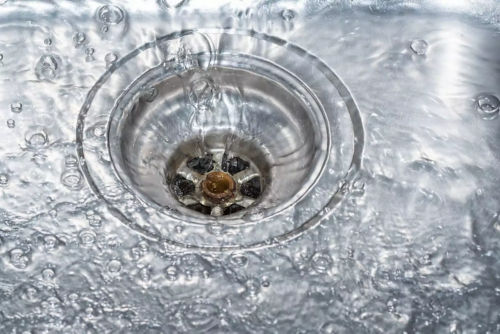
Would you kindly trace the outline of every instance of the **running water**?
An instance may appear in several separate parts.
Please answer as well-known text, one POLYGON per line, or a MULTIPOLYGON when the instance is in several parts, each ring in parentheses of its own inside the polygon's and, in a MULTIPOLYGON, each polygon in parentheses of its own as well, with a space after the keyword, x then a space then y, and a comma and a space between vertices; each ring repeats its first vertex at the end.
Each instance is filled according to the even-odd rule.
MULTIPOLYGON (((234 1, 174 0, 57 2, 0 0, 0 128, 0 333, 115 333, 237 332, 336 333, 500 333, 500 167, 500 78, 500 4, 493 0, 445 2, 441 1, 234 1), (233 178, 239 191, 252 174, 262 178, 262 193, 243 192, 248 208, 220 217, 187 209, 171 190, 166 178, 189 158, 204 157, 208 146, 222 170, 223 152, 235 154, 233 178)), ((188 180, 194 169, 186 167, 184 175, 188 180)))

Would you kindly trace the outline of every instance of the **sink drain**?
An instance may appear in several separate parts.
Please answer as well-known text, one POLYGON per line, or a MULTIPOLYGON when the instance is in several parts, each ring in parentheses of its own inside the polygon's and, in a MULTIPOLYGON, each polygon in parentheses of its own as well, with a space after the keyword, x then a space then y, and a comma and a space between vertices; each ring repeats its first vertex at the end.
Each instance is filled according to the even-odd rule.
POLYGON ((316 225, 341 199, 340 187, 351 179, 359 167, 363 142, 363 132, 357 108, 347 89, 336 75, 321 61, 300 48, 273 37, 246 31, 207 30, 203 31, 187 31, 162 37, 139 48, 111 66, 90 92, 80 115, 77 135, 80 163, 91 187, 127 225, 152 238, 176 245, 211 250, 263 247, 289 239, 316 225), (107 141, 96 141, 87 137, 95 126, 102 127, 103 115, 107 111, 107 141))

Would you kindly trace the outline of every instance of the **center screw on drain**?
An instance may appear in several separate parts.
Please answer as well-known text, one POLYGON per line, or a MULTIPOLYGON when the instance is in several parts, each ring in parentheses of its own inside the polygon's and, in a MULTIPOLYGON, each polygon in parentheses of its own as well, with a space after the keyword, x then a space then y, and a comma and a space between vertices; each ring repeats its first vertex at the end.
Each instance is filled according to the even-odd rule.
POLYGON ((233 214, 250 206, 259 199, 262 189, 260 172, 256 166, 243 158, 236 156, 229 158, 227 153, 213 152, 200 157, 191 158, 183 162, 177 170, 175 175, 170 180, 170 188, 180 202, 191 209, 207 215, 218 216, 233 214))

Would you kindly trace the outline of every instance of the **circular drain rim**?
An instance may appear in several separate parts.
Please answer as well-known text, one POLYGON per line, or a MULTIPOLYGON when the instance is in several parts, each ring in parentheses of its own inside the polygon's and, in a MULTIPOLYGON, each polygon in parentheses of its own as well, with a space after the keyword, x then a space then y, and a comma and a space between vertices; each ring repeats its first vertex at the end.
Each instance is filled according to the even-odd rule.
MULTIPOLYGON (((108 209, 127 225, 150 239, 163 242, 167 245, 204 251, 218 251, 252 249, 273 246, 297 237, 305 231, 316 226, 325 218, 331 215, 333 209, 343 198, 343 185, 351 182, 360 167, 364 142, 364 133, 358 108, 346 85, 324 62, 302 48, 279 38, 253 31, 229 29, 202 29, 198 30, 187 30, 166 35, 139 47, 111 66, 107 70, 90 90, 79 114, 76 132, 77 150, 80 166, 90 187, 97 196, 106 203, 108 209), (188 221, 170 220, 169 209, 162 211, 154 210, 138 198, 121 182, 114 180, 105 184, 101 184, 103 173, 108 177, 118 177, 111 166, 106 144, 91 145, 86 141, 89 128, 98 122, 102 123, 103 115, 101 103, 110 110, 110 103, 114 104, 117 97, 100 88, 120 69, 133 79, 138 76, 135 72, 153 67, 150 59, 135 70, 126 63, 143 53, 153 51, 157 56, 154 61, 162 62, 163 56, 156 53, 166 43, 192 38, 196 44, 201 40, 202 48, 198 53, 206 53, 207 46, 211 57, 216 55, 213 41, 217 37, 248 39, 253 43, 270 43, 275 47, 285 48, 287 55, 297 56, 311 64, 311 68, 322 75, 325 82, 330 84, 326 89, 334 89, 340 99, 329 103, 337 103, 338 109, 345 109, 337 117, 348 117, 352 130, 352 157, 347 161, 341 162, 347 166, 337 177, 336 189, 332 191, 331 184, 317 185, 291 210, 270 219, 266 217, 258 217, 251 226, 233 226, 229 229, 222 221, 204 226, 194 225, 188 221), (330 195, 324 204, 308 213, 308 217, 294 219, 303 214, 301 210, 309 208, 303 204, 315 189, 319 188, 317 195, 322 191, 330 195), (265 229, 252 228, 260 223, 266 223, 265 229), (122 205, 125 199, 133 209, 129 211, 127 205, 122 205), (99 105, 99 113, 95 109, 95 105, 99 105), (113 176, 108 175, 111 169, 113 176)), ((328 163, 332 155, 328 151, 328 163)), ((269 55, 264 53, 263 58, 267 59, 269 55)), ((328 118, 334 123, 339 120, 328 118)), ((323 172, 320 178, 327 178, 323 172)), ((268 59, 274 63, 275 59, 268 59)))

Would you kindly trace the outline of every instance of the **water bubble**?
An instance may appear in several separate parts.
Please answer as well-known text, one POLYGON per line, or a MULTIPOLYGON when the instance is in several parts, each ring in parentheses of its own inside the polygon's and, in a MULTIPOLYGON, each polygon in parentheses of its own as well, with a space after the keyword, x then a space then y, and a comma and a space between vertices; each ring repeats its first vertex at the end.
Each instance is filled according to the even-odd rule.
POLYGON ((187 0, 160 0, 160 4, 162 7, 169 8, 178 8, 185 4, 187 0))
POLYGON ((14 128, 16 124, 15 122, 16 121, 12 119, 8 119, 7 122, 7 127, 10 128, 14 128))
POLYGON ((9 176, 6 174, 0 174, 0 186, 6 186, 8 184, 9 180, 9 176))
POLYGON ((44 40, 44 44, 47 46, 53 45, 52 44, 52 40, 51 38, 47 38, 44 40))
POLYGON ((96 238, 96 234, 93 231, 89 230, 84 230, 80 232, 79 237, 80 241, 83 246, 88 247, 95 243, 96 238))
POLYGON ((189 305, 183 314, 183 318, 187 325, 199 331, 208 331, 212 329, 218 325, 219 314, 219 310, 217 306, 210 304, 200 304, 189 305))
POLYGON ((284 9, 281 13, 281 17, 286 21, 291 21, 296 17, 296 13, 292 10, 288 9, 284 9))
POLYGON ((50 81, 57 78, 60 65, 59 65, 61 61, 59 57, 55 55, 46 54, 46 55, 41 56, 37 63, 35 67, 35 72, 38 79, 41 80, 50 81))
POLYGON ((43 279, 48 281, 53 279, 55 275, 55 271, 51 268, 46 268, 42 270, 42 277, 43 279))
POLYGON ((61 181, 63 185, 70 189, 75 190, 79 189, 82 187, 83 183, 83 179, 82 175, 78 169, 71 168, 73 169, 68 169, 63 172, 61 176, 61 181))
POLYGON ((85 33, 81 32, 78 32, 74 34, 73 38, 74 44, 75 42, 75 47, 78 47, 84 43, 86 39, 86 37, 85 33))
POLYGON ((112 52, 111 53, 107 53, 104 58, 105 61, 107 65, 110 65, 117 61, 118 57, 118 55, 112 52))
POLYGON ((51 235, 46 235, 44 238, 44 247, 47 252, 54 250, 57 244, 57 239, 55 236, 51 235))
POLYGON ((25 269, 28 265, 30 261, 30 260, 25 254, 23 250, 18 248, 17 248, 10 250, 10 261, 13 266, 19 269, 25 269))
POLYGON ((119 7, 114 5, 105 5, 100 7, 99 7, 97 11, 97 19, 101 22, 107 24, 115 25, 120 23, 124 18, 125 14, 123 10, 119 7))
POLYGON ((25 140, 28 146, 32 148, 40 148, 48 144, 48 136, 44 129, 36 127, 34 128, 33 128, 25 134, 25 140))
POLYGON ((139 275, 141 279, 141 280, 146 282, 150 280, 151 278, 151 272, 150 268, 146 267, 140 269, 139 275))
POLYGON ((94 61, 95 57, 94 59, 93 55, 95 51, 95 49, 93 48, 88 48, 85 50, 86 56, 86 62, 89 62, 94 61))
POLYGON ((171 265, 167 267, 164 270, 166 278, 171 281, 173 281, 177 280, 179 274, 178 273, 179 270, 178 269, 175 265, 171 265))
POLYGON ((476 109, 482 119, 487 120, 491 120, 495 119, 498 115, 500 111, 500 101, 495 95, 483 93, 476 97, 476 109))
POLYGON ((88 222, 91 227, 97 228, 101 226, 102 224, 102 219, 100 215, 91 210, 89 210, 88 212, 87 210, 86 217, 88 222))
POLYGON ((248 258, 245 256, 241 254, 235 254, 231 256, 230 261, 231 264, 238 267, 243 267, 247 265, 248 263, 248 258))
POLYGON ((419 39, 415 39, 410 43, 410 47, 412 51, 416 54, 421 56, 425 55, 428 49, 428 44, 425 40, 419 39))
POLYGON ((215 235, 215 236, 219 236, 223 234, 224 233, 226 229, 225 225, 218 223, 212 223, 208 225, 207 226, 206 228, 209 233, 215 235))
POLYGON ((10 108, 13 113, 21 113, 22 111, 23 106, 21 102, 14 102, 16 103, 11 103, 10 108))
POLYGON ((110 261, 109 261, 107 265, 107 270, 111 273, 115 274, 120 272, 122 267, 121 261, 114 259, 110 261))
POLYGON ((322 253, 315 253, 312 257, 311 259, 311 263, 312 269, 321 274, 326 273, 330 268, 333 262, 333 261, 329 255, 322 253))

